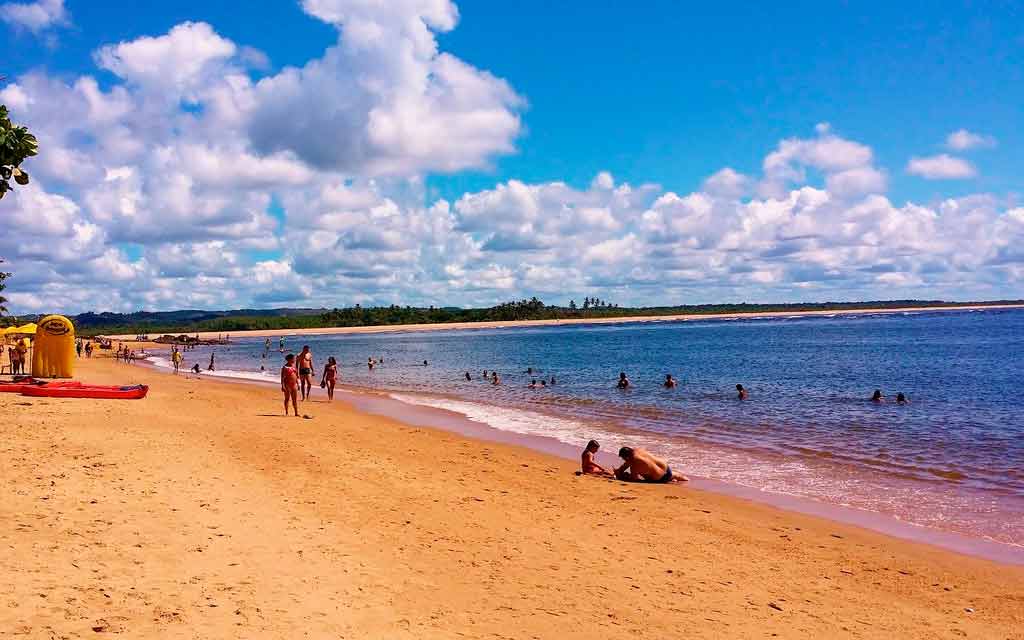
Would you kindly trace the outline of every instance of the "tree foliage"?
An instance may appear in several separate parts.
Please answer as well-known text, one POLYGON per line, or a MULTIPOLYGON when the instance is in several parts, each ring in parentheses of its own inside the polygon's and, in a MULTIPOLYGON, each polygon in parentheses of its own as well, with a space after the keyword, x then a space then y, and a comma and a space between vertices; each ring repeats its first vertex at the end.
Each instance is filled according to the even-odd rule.
POLYGON ((6 105, 0 105, 0 199, 12 188, 11 180, 20 185, 27 185, 29 181, 29 175, 19 167, 26 158, 36 155, 38 151, 38 144, 36 138, 28 131, 27 127, 14 125, 10 120, 6 105))
MULTIPOLYGON (((12 275, 7 272, 0 271, 0 292, 1 294, 6 287, 5 280, 12 275)), ((4 304, 8 300, 0 294, 0 314, 3 314, 7 312, 7 310, 4 304)), ((2 264, 4 260, 0 259, 0 264, 2 264)))

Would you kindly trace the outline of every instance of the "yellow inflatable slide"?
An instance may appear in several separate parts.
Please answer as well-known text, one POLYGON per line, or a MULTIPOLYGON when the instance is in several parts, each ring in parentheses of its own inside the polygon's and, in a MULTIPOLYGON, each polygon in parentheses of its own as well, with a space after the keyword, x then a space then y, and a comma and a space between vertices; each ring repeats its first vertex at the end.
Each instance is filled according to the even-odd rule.
POLYGON ((75 337, 73 323, 67 318, 60 315, 49 315, 39 320, 35 336, 31 372, 33 377, 40 378, 72 378, 75 359, 75 337))

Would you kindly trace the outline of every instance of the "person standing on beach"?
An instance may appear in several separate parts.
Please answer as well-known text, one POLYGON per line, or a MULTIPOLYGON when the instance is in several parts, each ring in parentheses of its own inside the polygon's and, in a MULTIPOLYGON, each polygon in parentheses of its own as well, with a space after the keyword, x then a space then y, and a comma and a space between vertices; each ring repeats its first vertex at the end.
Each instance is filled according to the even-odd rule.
POLYGON ((176 375, 179 371, 182 360, 182 356, 181 352, 175 349, 172 354, 172 364, 176 375))
POLYGON ((298 359, 298 370, 301 388, 301 396, 302 400, 308 399, 312 386, 312 378, 314 371, 314 367, 313 356, 308 345, 304 345, 298 359))
POLYGON ((289 402, 291 402, 295 416, 299 417, 297 406, 298 399, 299 381, 298 373, 295 368, 295 358, 294 354, 288 354, 285 359, 285 363, 281 370, 281 387, 284 398, 284 403, 285 415, 288 415, 289 402))
POLYGON ((209 364, 207 370, 210 371, 215 371, 215 353, 211 352, 209 364))
POLYGON ((337 363, 335 357, 329 357, 324 369, 321 385, 322 388, 326 388, 328 396, 328 401, 332 400, 337 378, 337 363))
POLYGON ((76 354, 78 358, 81 358, 82 354, 82 344, 81 340, 77 340, 79 341, 76 341, 76 354))

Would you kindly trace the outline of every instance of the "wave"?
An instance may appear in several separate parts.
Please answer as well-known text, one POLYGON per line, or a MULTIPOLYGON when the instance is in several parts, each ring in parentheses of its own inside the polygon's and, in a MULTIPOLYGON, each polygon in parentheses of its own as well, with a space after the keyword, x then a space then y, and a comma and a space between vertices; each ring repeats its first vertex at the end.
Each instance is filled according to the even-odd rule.
MULTIPOLYGON (((249 371, 226 369, 221 369, 214 371, 201 370, 201 375, 216 378, 225 378, 265 382, 277 382, 278 378, 275 373, 268 371, 249 371)), ((164 369, 173 369, 173 365, 169 359, 155 356, 147 357, 146 361, 157 367, 164 369)), ((188 368, 183 370, 190 371, 188 368)))

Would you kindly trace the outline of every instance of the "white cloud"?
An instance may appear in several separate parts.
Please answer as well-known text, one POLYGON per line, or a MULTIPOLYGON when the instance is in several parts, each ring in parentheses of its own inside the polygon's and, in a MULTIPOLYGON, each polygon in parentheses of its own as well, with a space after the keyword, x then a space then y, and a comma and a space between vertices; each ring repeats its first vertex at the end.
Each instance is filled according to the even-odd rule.
POLYGON ((945 154, 940 154, 935 156, 925 157, 914 157, 908 162, 907 169, 909 173, 933 180, 970 178, 976 176, 976 171, 972 165, 965 160, 945 154))
POLYGON ((750 188, 750 179, 746 176, 737 172, 729 167, 725 167, 712 175, 705 180, 703 184, 703 190, 707 192, 725 197, 739 198, 747 194, 750 188))
POLYGON ((1009 199, 985 195, 897 205, 886 196, 887 176, 868 144, 843 137, 824 123, 807 137, 789 137, 766 151, 760 171, 717 170, 692 193, 618 180, 605 170, 579 186, 558 180, 531 183, 513 178, 447 200, 433 198, 427 173, 484 167, 514 147, 523 100, 509 84, 440 50, 437 34, 456 28, 459 13, 448 0, 305 0, 305 11, 339 28, 339 42, 300 67, 262 73, 263 58, 204 23, 182 23, 165 34, 103 46, 93 59, 113 80, 27 73, 0 90, 0 98, 39 136, 42 153, 26 162, 34 183, 7 195, 0 206, 5 227, 0 249, 15 274, 6 293, 18 313, 64 306, 65 310, 368 304, 488 304, 529 294, 554 302, 596 294, 622 304, 746 300, 898 297, 1024 297, 1024 212, 1009 199))
POLYGON ((289 68, 256 84, 248 131, 258 152, 289 151, 316 167, 376 175, 406 175, 426 171, 452 172, 486 165, 493 155, 511 153, 521 127, 518 111, 524 101, 506 82, 439 49, 433 32, 453 30, 458 15, 454 5, 446 0, 403 1, 383 3, 360 0, 308 0, 302 4, 307 12, 339 28, 339 43, 301 68, 289 68))
POLYGON ((174 27, 165 35, 157 37, 142 37, 135 40, 102 47, 95 54, 97 64, 129 82, 147 86, 151 89, 159 88, 180 95, 211 83, 215 74, 222 73, 221 64, 236 54, 237 48, 234 43, 218 35, 209 24, 201 22, 185 22, 174 27))
POLYGON ((51 27, 66 25, 70 23, 70 16, 64 5, 63 0, 38 0, 37 2, 23 3, 10 2, 0 5, 0 20, 17 27, 27 29, 34 33, 39 33, 51 27))
POLYGON ((946 146, 954 150, 960 151, 983 147, 992 147, 996 145, 996 139, 990 136, 974 133, 964 129, 960 129, 949 134, 946 140, 946 146))

